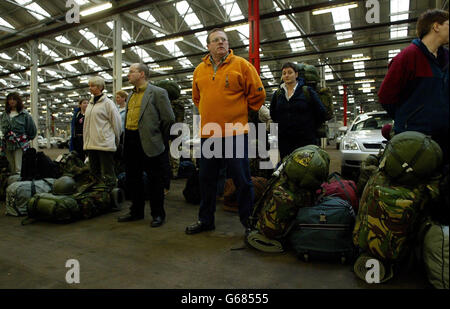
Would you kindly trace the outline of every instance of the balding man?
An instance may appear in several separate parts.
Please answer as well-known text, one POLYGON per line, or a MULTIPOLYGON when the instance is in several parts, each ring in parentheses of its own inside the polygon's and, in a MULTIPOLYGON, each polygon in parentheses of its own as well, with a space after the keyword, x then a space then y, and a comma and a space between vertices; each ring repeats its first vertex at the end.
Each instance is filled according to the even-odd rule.
POLYGON ((127 98, 125 120, 124 153, 126 168, 126 182, 132 197, 132 203, 129 214, 118 218, 119 223, 139 220, 144 218, 144 209, 145 203, 144 190, 150 190, 150 204, 152 220, 151 227, 158 227, 162 225, 165 219, 163 176, 164 156, 169 155, 164 146, 168 142, 171 126, 176 120, 166 90, 155 86, 148 82, 149 70, 145 64, 135 63, 130 66, 128 75, 129 81, 135 87, 127 98), (142 178, 143 170, 149 177, 149 187, 144 189, 142 178))

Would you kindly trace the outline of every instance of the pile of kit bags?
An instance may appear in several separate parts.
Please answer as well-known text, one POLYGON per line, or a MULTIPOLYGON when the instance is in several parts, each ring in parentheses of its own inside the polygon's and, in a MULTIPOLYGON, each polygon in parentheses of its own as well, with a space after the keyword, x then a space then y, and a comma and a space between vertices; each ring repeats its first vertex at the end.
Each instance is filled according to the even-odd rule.
POLYGON ((21 223, 26 224, 38 221, 69 223, 82 219, 87 219, 115 210, 119 210, 124 198, 123 190, 107 186, 100 178, 90 173, 89 166, 81 161, 75 152, 64 154, 60 160, 52 161, 44 154, 31 149, 24 154, 21 175, 10 175, 6 184, 5 204, 6 215, 21 217, 27 216, 21 223), (39 157, 45 157, 45 162, 35 159, 39 157))
POLYGON ((448 288, 448 220, 449 216, 448 191, 448 166, 443 167, 442 149, 430 138, 421 133, 409 131, 396 135, 388 142, 384 151, 377 156, 370 156, 362 163, 360 177, 357 182, 343 179, 336 173, 329 175, 329 158, 327 153, 319 147, 311 145, 299 148, 286 157, 268 181, 262 196, 256 201, 250 223, 251 229, 246 236, 246 242, 253 248, 266 252, 280 252, 291 250, 303 261, 327 260, 353 264, 354 275, 365 281, 370 265, 366 265, 369 260, 378 260, 380 267, 380 282, 386 282, 401 270, 424 269, 431 284, 437 288, 448 288))

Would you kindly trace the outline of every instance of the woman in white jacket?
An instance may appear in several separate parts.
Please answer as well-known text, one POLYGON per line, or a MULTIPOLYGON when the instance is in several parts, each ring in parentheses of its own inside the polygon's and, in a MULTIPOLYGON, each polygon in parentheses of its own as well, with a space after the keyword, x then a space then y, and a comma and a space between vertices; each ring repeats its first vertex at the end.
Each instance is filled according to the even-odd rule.
POLYGON ((93 97, 90 101, 86 110, 83 131, 83 138, 84 144, 83 149, 88 153, 91 172, 95 175, 100 175, 105 183, 113 188, 116 184, 116 176, 114 170, 114 154, 119 144, 120 135, 122 130, 122 124, 120 115, 116 106, 113 101, 108 98, 106 94, 102 93, 105 87, 105 81, 100 77, 95 77, 89 78, 89 89, 93 97))

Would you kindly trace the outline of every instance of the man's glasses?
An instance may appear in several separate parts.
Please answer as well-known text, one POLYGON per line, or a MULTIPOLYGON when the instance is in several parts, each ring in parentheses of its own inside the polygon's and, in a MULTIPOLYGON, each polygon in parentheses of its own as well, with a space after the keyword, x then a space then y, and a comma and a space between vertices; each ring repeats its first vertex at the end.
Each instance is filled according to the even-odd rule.
POLYGON ((225 38, 217 37, 211 40, 212 43, 226 42, 228 40, 225 38))

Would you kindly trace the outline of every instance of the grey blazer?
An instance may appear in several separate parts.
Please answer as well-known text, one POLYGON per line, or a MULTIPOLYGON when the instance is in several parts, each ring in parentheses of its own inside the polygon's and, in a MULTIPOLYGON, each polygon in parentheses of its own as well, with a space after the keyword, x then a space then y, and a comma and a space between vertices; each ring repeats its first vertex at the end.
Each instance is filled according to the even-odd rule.
MULTIPOLYGON (((142 147, 145 154, 149 157, 153 157, 162 153, 165 149, 164 143, 168 141, 170 134, 170 128, 175 121, 175 117, 166 90, 148 83, 148 85, 143 96, 140 110, 140 114, 138 124, 138 129, 142 147)), ((126 103, 125 122, 127 118, 128 108, 128 103, 134 91, 134 90, 128 95, 126 103)))

